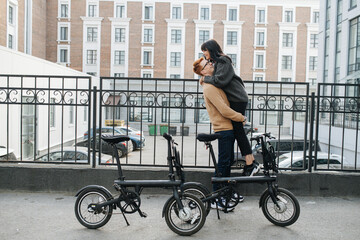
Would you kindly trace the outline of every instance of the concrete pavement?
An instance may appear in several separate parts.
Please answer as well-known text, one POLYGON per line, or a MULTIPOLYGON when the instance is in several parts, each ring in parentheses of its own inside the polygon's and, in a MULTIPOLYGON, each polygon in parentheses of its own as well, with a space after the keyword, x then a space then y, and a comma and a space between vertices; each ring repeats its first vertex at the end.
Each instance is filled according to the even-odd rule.
MULTIPOLYGON (((96 230, 91 230, 84 227, 78 222, 74 214, 75 193, 57 193, 6 191, 0 191, 0 239, 6 240, 41 239, 67 239, 71 240, 76 239, 119 239, 123 240, 182 239, 186 238, 177 235, 170 230, 161 216, 162 207, 170 195, 142 195, 142 210, 148 214, 148 218, 142 218, 136 213, 127 216, 131 226, 126 226, 122 215, 116 213, 105 226, 96 230)), ((269 222, 258 207, 259 197, 246 197, 244 202, 239 204, 233 213, 221 214, 221 220, 217 220, 216 211, 211 211, 203 228, 198 233, 186 239, 204 239, 208 240, 215 239, 274 239, 278 240, 283 239, 303 240, 312 239, 358 239, 360 232, 359 222, 360 216, 360 198, 354 197, 341 198, 335 197, 298 197, 301 207, 300 217, 296 223, 286 228, 278 227, 269 222)))

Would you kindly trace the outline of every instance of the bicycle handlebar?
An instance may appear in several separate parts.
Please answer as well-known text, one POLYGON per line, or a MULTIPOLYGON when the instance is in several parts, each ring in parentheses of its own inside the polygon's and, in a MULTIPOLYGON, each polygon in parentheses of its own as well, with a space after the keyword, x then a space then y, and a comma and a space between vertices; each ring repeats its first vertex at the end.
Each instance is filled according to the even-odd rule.
POLYGON ((258 144, 260 141, 261 138, 262 140, 264 136, 265 140, 267 138, 271 139, 276 138, 272 136, 270 132, 266 133, 264 133, 259 135, 255 137, 253 137, 249 140, 252 141, 257 141, 258 144))
POLYGON ((172 136, 166 133, 164 133, 163 136, 165 139, 169 141, 172 140, 172 136))

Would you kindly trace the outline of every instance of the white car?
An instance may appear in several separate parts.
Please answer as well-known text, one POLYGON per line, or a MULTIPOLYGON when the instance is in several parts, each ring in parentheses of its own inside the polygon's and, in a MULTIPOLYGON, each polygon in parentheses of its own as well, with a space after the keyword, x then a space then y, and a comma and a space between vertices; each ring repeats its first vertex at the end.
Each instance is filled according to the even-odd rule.
MULTIPOLYGON (((304 164, 306 170, 308 167, 308 157, 306 157, 305 165, 304 163, 304 152, 302 151, 294 151, 291 156, 291 152, 283 154, 279 157, 279 168, 286 168, 297 169, 299 170, 304 169, 304 164)), ((325 152, 317 152, 317 158, 316 165, 317 169, 341 169, 341 156, 336 154, 329 154, 325 152)), ((314 163, 311 164, 314 166, 314 163)))
POLYGON ((7 149, 6 147, 2 146, 0 146, 0 161, 15 161, 17 160, 15 154, 14 155, 14 150, 9 148, 7 149))
MULTIPOLYGON (((36 161, 50 162, 59 163, 88 163, 88 161, 92 162, 92 153, 90 153, 90 158, 89 160, 88 153, 88 148, 82 147, 70 147, 64 147, 62 152, 61 149, 50 152, 49 154, 47 153, 37 158, 36 161)), ((109 155, 103 154, 102 153, 101 158, 102 163, 110 163, 112 159, 113 158, 109 155)), ((96 161, 98 161, 98 154, 96 157, 96 161)))

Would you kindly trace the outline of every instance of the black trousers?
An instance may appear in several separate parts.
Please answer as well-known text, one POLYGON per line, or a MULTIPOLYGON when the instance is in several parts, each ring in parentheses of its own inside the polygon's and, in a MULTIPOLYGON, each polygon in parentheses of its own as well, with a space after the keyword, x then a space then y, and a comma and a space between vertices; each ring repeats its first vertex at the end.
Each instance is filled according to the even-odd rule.
MULTIPOLYGON (((249 154, 252 154, 250 143, 245 133, 244 127, 242 122, 238 122, 232 121, 234 131, 234 135, 240 149, 242 156, 244 157, 249 154)), ((233 110, 242 114, 245 116, 245 111, 248 103, 246 102, 230 102, 230 106, 233 110)))

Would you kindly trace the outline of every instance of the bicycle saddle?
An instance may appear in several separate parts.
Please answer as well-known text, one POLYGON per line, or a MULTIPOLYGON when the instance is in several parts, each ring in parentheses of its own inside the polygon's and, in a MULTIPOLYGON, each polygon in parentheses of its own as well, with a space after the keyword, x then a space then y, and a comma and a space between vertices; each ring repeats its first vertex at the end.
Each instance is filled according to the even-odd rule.
POLYGON ((131 139, 126 135, 102 135, 101 138, 106 142, 110 144, 116 144, 123 141, 128 141, 131 139))
POLYGON ((197 140, 199 140, 201 142, 208 142, 213 141, 217 139, 221 138, 221 135, 216 133, 214 134, 207 134, 201 133, 197 135, 197 140))

